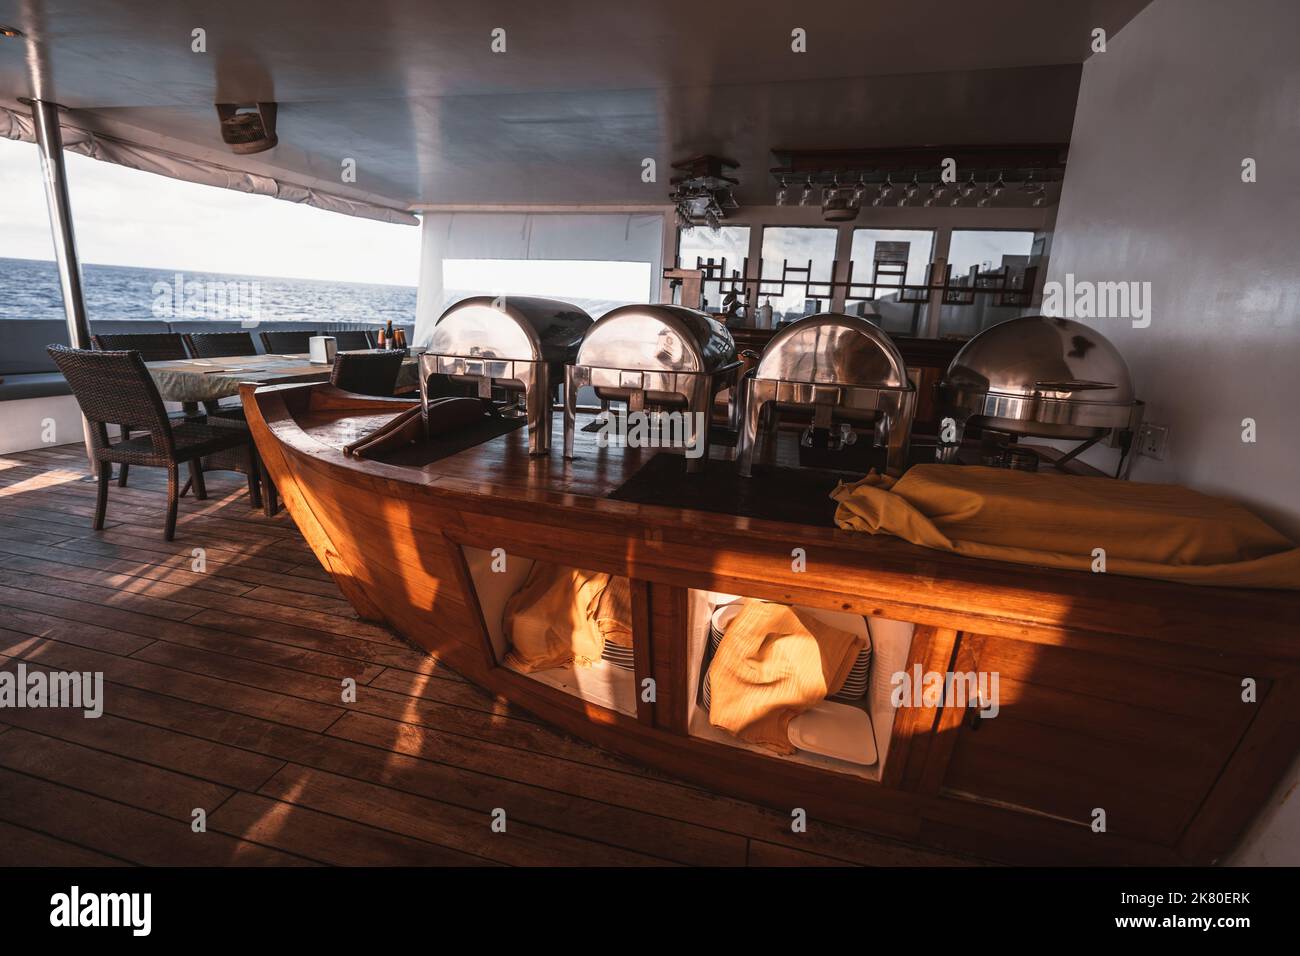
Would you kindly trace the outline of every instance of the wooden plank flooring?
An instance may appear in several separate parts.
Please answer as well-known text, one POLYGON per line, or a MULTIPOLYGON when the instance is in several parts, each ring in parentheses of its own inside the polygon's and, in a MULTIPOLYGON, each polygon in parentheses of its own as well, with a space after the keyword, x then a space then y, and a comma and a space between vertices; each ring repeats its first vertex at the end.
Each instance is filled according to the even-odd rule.
POLYGON ((683 784, 561 734, 464 680, 383 628, 359 621, 284 514, 270 520, 248 507, 242 477, 222 472, 208 476, 209 501, 182 500, 176 541, 161 539, 165 498, 160 470, 133 468, 128 489, 111 488, 106 529, 91 531, 94 496, 80 445, 0 456, 0 668, 103 672, 104 716, 92 720, 73 710, 0 708, 0 865, 320 865, 930 865, 968 862, 815 821, 806 834, 791 834, 788 815, 683 784), (341 703, 341 681, 354 678, 361 689, 356 703, 341 703), (506 832, 492 832, 491 812, 506 810, 506 832), (193 832, 194 810, 206 813, 206 832, 193 832))

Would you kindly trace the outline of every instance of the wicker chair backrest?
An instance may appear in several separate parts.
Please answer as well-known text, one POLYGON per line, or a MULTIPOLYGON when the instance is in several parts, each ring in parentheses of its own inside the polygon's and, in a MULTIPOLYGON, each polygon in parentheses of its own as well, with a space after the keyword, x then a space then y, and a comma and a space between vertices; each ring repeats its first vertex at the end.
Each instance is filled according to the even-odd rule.
POLYGON ((264 331, 260 333, 267 353, 274 354, 299 354, 308 352, 310 338, 315 335, 324 334, 314 330, 303 331, 264 331))
POLYGON ((404 357, 400 351, 383 351, 379 352, 340 352, 336 354, 330 380, 333 385, 347 391, 367 395, 391 397, 394 393, 398 376, 404 357))
POLYGON ((135 351, 98 351, 74 349, 60 345, 50 345, 47 351, 68 382, 86 418, 98 427, 93 430, 101 447, 108 447, 104 425, 113 424, 150 432, 156 453, 169 455, 172 451, 172 433, 163 402, 139 352, 135 351))
POLYGON ((370 337, 370 333, 364 330, 342 330, 324 333, 333 336, 336 340, 336 346, 339 351, 350 351, 372 349, 374 345, 370 337))
POLYGON ((102 351, 138 351, 145 362, 184 359, 188 357, 182 337, 179 333, 111 333, 92 335, 92 341, 95 348, 102 351))
POLYGON ((258 354, 251 333, 244 331, 237 332, 214 332, 185 334, 184 340, 192 356, 196 358, 209 358, 233 356, 252 356, 258 354))

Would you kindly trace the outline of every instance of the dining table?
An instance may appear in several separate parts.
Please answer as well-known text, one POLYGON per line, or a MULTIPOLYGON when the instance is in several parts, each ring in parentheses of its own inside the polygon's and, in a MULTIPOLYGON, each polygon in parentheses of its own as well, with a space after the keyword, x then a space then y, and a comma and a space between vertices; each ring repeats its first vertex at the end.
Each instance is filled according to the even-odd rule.
MULTIPOLYGON (((147 362, 146 366, 163 400, 189 405, 212 402, 238 394, 240 383, 275 384, 328 381, 332 365, 323 363, 313 363, 307 353, 164 360, 147 362)), ((423 349, 412 349, 403 362, 398 374, 397 391, 407 391, 418 387, 417 355, 423 349)))
MULTIPOLYGON (((152 361, 145 364, 164 401, 180 403, 187 416, 199 414, 199 405, 205 406, 210 416, 217 413, 216 404, 221 399, 238 395, 241 383, 276 384, 329 381, 333 364, 313 363, 307 353, 181 359, 152 361)), ((406 392, 418 388, 418 358, 423 348, 410 350, 400 367, 395 392, 406 392)), ((258 469, 263 507, 268 517, 273 517, 278 509, 278 494, 254 448, 252 466, 258 469)))

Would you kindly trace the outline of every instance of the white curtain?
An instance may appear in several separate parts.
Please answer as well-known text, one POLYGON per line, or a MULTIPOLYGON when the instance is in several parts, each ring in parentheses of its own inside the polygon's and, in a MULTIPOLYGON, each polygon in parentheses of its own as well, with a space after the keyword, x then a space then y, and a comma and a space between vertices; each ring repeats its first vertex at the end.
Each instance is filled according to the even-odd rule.
POLYGON ((554 260, 649 262, 650 280, 644 295, 649 302, 657 286, 661 270, 664 216, 657 213, 444 213, 431 212, 423 214, 422 251, 415 340, 420 343, 426 342, 444 307, 443 262, 450 259, 554 260))

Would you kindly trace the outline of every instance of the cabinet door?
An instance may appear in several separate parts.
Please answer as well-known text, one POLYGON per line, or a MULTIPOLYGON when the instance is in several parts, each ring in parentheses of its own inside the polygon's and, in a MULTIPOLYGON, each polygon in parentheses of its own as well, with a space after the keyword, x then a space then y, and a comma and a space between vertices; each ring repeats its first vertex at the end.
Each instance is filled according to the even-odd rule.
POLYGON ((990 689, 996 686, 997 716, 981 717, 974 706, 948 719, 947 759, 939 783, 939 793, 1044 814, 1085 827, 1091 825, 1097 808, 1105 811, 1106 832, 1172 847, 1210 790, 1253 717, 1255 705, 1242 702, 1240 675, 1171 667, 1058 646, 963 633, 957 662, 972 662, 990 689))

